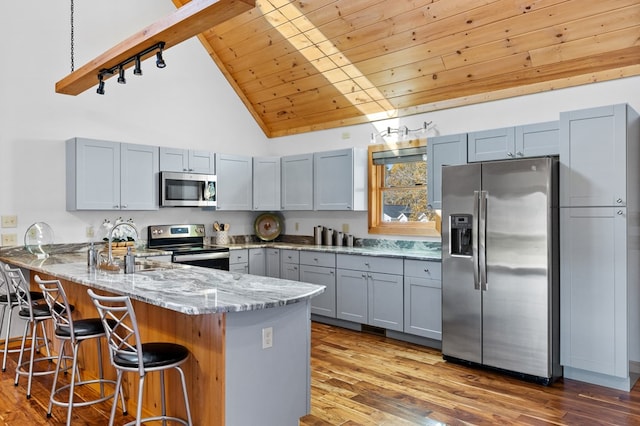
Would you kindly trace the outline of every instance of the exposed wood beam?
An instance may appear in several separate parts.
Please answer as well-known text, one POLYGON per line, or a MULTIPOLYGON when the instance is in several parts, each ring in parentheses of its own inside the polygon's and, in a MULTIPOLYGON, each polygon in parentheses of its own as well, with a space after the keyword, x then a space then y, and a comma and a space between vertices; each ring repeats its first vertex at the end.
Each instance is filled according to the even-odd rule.
MULTIPOLYGON (((121 62, 160 42, 165 42, 165 50, 255 7, 255 0, 193 0, 166 17, 145 28, 102 54, 56 83, 56 92, 62 94, 77 95, 98 84, 98 74, 100 70, 112 68, 121 62)), ((151 56, 153 52, 140 59, 151 56)))

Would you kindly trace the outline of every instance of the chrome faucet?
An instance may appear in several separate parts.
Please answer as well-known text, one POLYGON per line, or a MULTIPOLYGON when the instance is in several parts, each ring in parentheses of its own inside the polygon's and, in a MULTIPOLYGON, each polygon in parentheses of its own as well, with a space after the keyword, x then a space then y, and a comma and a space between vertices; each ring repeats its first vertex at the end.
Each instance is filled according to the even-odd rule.
POLYGON ((116 228, 123 226, 127 226, 131 228, 135 233, 135 239, 138 240, 139 236, 137 228, 130 222, 120 222, 113 226, 109 231, 107 238, 109 246, 108 253, 108 265, 112 265, 113 263, 112 244, 112 240, 113 234, 116 228))

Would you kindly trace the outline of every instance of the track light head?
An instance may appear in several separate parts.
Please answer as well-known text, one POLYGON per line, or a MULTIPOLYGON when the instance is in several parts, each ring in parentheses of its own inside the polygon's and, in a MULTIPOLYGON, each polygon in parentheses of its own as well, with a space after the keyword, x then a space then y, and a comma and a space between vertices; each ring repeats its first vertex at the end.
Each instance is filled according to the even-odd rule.
POLYGON ((166 66, 166 64, 162 56, 162 50, 159 50, 156 54, 156 64, 158 68, 165 68, 166 66))
POLYGON ((120 65, 119 70, 119 75, 117 81, 118 83, 122 84, 126 84, 125 71, 124 67, 120 65))
POLYGON ((105 94, 105 92, 104 88, 105 84, 103 80, 103 75, 101 74, 99 74, 99 83, 98 87, 96 91, 98 94, 103 95, 105 94))
POLYGON ((136 56, 135 61, 135 65, 133 73, 135 75, 142 75, 141 64, 140 56, 136 56))

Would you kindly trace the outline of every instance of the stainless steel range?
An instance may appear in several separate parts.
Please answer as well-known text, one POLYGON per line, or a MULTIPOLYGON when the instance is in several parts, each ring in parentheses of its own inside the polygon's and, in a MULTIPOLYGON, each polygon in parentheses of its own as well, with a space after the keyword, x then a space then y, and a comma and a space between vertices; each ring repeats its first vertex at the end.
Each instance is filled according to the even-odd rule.
POLYGON ((151 249, 160 249, 173 252, 171 262, 223 270, 229 270, 229 248, 222 246, 213 246, 205 244, 205 225, 201 224, 190 225, 182 224, 175 225, 150 225, 148 228, 148 247, 151 249))

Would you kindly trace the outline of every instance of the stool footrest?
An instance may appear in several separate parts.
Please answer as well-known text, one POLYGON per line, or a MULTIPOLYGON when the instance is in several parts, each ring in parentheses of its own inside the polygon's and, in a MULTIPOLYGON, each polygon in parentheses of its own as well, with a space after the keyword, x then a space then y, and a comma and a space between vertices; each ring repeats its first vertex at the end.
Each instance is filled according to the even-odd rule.
MULTIPOLYGON (((106 395, 105 396, 103 391, 100 396, 95 399, 76 402, 72 403, 73 407, 79 407, 86 406, 103 402, 114 397, 116 381, 103 379, 95 379, 76 382, 74 387, 76 388, 93 384, 106 385, 111 385, 113 388, 111 393, 106 395)), ((65 401, 55 399, 55 396, 70 388, 72 384, 67 384, 58 388, 57 388, 55 393, 51 396, 50 400, 54 405, 62 407, 69 407, 68 399, 65 401)))

